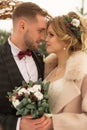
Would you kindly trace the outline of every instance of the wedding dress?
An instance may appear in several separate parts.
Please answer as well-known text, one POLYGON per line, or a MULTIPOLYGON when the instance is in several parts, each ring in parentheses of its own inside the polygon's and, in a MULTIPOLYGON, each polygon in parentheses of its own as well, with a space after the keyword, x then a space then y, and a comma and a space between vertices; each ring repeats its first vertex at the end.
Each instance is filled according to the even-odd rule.
MULTIPOLYGON (((57 98, 58 100, 59 96, 61 93, 63 89, 63 86, 65 85, 62 85, 64 81, 64 79, 62 78, 59 79, 54 81, 50 83, 49 90, 48 89, 49 102, 52 114, 53 112, 54 114, 53 110, 55 106, 58 101, 57 98)), ((46 81, 47 80, 43 81, 46 82, 46 81)))

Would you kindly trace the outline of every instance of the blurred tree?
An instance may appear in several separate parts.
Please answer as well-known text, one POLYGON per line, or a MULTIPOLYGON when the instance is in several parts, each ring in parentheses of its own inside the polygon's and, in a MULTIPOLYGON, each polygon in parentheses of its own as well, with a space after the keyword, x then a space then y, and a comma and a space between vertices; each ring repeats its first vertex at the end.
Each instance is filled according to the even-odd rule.
POLYGON ((0 19, 4 19, 11 18, 12 17, 12 13, 14 9, 20 2, 16 0, 1 0, 0 3, 0 19))
POLYGON ((10 32, 8 32, 0 30, 0 44, 6 43, 5 42, 9 36, 10 34, 10 32))
POLYGON ((40 50, 41 49, 44 56, 45 58, 48 54, 46 50, 46 42, 44 41, 42 41, 39 46, 40 50))
POLYGON ((82 3, 81 8, 78 8, 77 6, 77 11, 83 16, 87 16, 87 12, 83 11, 85 10, 84 6, 85 4, 85 0, 80 0, 82 1, 81 5, 82 3))

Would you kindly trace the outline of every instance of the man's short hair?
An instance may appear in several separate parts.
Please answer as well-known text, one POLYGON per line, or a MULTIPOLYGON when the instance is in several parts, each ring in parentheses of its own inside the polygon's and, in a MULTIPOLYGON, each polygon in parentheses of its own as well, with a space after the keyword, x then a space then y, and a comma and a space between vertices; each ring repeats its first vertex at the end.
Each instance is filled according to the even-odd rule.
POLYGON ((44 10, 38 5, 34 3, 30 2, 24 2, 20 4, 14 9, 12 17, 13 21, 19 19, 20 17, 24 17, 30 19, 28 18, 34 19, 37 14, 39 14, 45 17, 47 16, 48 18, 50 16, 46 10, 44 10))

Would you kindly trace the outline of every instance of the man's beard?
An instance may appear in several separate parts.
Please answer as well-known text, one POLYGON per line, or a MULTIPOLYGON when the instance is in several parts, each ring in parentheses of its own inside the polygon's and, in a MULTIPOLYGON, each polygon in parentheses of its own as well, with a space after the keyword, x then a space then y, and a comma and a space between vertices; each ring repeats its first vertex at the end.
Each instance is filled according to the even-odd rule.
POLYGON ((33 39, 27 35, 28 33, 27 31, 24 36, 24 44, 25 44, 27 49, 34 50, 36 49, 35 44, 33 39))
POLYGON ((31 42, 27 40, 25 40, 25 42, 27 49, 31 50, 35 50, 37 48, 34 46, 34 42, 33 41, 31 42))

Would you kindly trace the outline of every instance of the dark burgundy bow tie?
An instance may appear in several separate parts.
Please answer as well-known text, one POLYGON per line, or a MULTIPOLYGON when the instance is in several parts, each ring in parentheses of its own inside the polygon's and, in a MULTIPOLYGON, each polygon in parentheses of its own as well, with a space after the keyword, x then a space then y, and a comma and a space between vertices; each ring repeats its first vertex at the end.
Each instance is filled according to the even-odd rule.
POLYGON ((18 53, 18 57, 20 60, 26 55, 31 56, 32 54, 33 53, 29 50, 25 50, 27 51, 21 51, 18 53))

